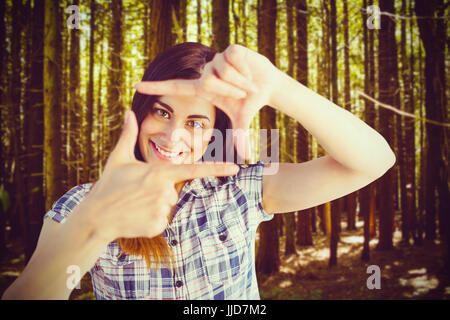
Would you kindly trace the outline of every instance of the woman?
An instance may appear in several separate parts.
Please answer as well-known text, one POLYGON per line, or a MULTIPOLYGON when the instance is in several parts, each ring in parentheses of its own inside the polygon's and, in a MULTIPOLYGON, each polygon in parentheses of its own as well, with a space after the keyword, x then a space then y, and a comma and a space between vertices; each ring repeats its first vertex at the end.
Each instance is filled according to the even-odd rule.
MULTIPOLYGON (((274 214, 305 209, 336 199, 361 188, 383 175, 395 163, 395 156, 383 137, 353 115, 313 92, 279 70, 263 56, 239 45, 230 45, 222 54, 198 43, 185 43, 176 46, 159 55, 145 72, 142 82, 137 84, 131 112, 127 112, 122 134, 108 160, 101 178, 95 183, 75 187, 58 200, 47 214, 36 250, 22 274, 8 289, 3 298, 68 298, 73 287, 68 284, 67 267, 74 265, 78 267, 81 275, 90 271, 96 299, 259 299, 255 270, 255 234, 259 223, 270 220, 274 214), (317 140, 327 152, 327 156, 299 164, 280 163, 275 174, 267 174, 267 168, 261 162, 245 167, 232 164, 205 164, 200 161, 213 143, 213 131, 224 133, 227 128, 245 129, 263 105, 269 105, 299 121, 317 140)), ((245 151, 241 144, 238 151, 241 156, 245 151)))

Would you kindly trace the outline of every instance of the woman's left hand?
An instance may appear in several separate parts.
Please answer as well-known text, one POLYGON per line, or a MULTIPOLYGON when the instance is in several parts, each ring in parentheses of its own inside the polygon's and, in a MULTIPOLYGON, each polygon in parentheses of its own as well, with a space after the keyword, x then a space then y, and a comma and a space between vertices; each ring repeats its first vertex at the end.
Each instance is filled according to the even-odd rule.
POLYGON ((264 56, 245 47, 233 44, 228 47, 224 52, 216 54, 213 60, 205 65, 200 78, 192 80, 178 79, 159 81, 144 81, 136 84, 137 91, 143 94, 166 95, 183 95, 196 96, 207 100, 224 111, 229 116, 234 130, 239 129, 235 141, 239 154, 245 158, 246 153, 242 144, 244 137, 241 130, 247 130, 253 118, 262 107, 270 104, 272 93, 278 81, 279 70, 264 56))

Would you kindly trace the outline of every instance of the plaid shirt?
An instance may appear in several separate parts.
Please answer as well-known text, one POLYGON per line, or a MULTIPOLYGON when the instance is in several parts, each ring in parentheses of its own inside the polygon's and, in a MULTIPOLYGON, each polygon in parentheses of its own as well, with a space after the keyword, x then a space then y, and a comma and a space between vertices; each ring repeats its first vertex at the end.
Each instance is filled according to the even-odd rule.
MULTIPOLYGON (((258 223, 272 219, 273 215, 267 215, 262 206, 262 180, 263 162, 242 167, 237 175, 223 178, 210 177, 192 180, 184 185, 175 209, 173 220, 163 233, 164 238, 173 251, 176 265, 153 265, 148 269, 144 258, 123 253, 116 241, 111 241, 90 271, 96 299, 260 299, 255 271, 255 238, 258 223)), ((52 208, 46 213, 45 218, 50 218, 61 223, 89 191, 92 183, 87 183, 73 188, 53 204, 52 208)))

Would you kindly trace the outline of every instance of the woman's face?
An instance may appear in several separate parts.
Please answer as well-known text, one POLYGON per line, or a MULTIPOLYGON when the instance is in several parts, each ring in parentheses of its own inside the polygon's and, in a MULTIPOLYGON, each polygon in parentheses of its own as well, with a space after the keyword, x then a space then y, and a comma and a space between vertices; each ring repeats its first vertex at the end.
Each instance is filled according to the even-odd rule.
POLYGON ((216 113, 214 105, 207 101, 196 97, 184 96, 172 96, 166 95, 159 98, 155 103, 152 110, 143 121, 141 125, 139 137, 139 148, 145 162, 171 162, 175 164, 188 163, 193 163, 202 157, 210 141, 213 131, 216 113))

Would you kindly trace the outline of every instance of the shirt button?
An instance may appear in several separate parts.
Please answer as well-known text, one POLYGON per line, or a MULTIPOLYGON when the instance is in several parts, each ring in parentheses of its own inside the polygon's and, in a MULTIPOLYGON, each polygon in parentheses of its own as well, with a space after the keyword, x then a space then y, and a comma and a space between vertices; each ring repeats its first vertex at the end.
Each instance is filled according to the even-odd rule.
POLYGON ((175 240, 172 240, 170 244, 172 245, 170 246, 176 246, 178 243, 178 241, 174 239, 175 240))
POLYGON ((226 234, 222 234, 219 236, 219 240, 221 241, 225 241, 227 237, 227 235, 226 234))
POLYGON ((176 281, 175 285, 177 285, 175 286, 179 288, 183 286, 183 282, 181 280, 177 280, 179 281, 176 281))

